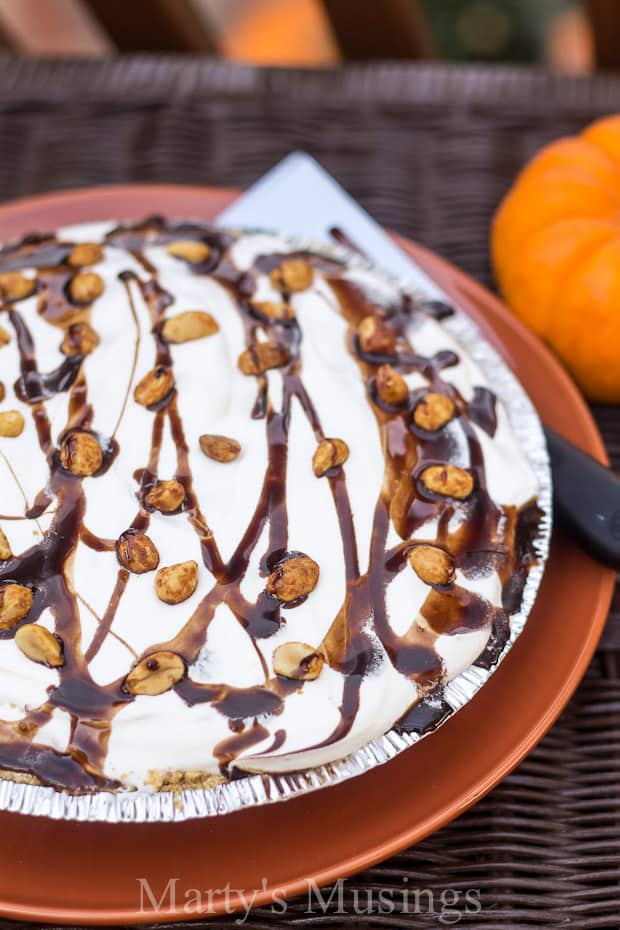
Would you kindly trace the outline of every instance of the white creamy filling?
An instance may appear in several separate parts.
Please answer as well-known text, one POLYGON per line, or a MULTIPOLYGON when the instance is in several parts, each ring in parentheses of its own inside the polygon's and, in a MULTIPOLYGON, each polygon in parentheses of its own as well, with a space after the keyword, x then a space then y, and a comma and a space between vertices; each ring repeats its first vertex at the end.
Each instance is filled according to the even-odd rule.
POLYGON ((392 725, 418 698, 415 684, 394 670, 388 660, 384 659, 378 670, 369 674, 362 682, 354 724, 346 736, 328 746, 312 748, 333 733, 340 720, 340 703, 342 696, 342 676, 330 669, 324 670, 317 680, 305 684, 303 690, 288 698, 283 712, 278 718, 277 729, 286 729, 286 741, 276 753, 261 754, 260 749, 246 756, 242 755, 238 763, 240 768, 250 771, 280 772, 321 765, 346 755, 388 730, 392 725))
MULTIPOLYGON (((243 327, 228 290, 211 280, 192 275, 162 247, 149 247, 144 254, 158 268, 160 284, 176 297, 168 316, 187 310, 206 310, 216 319, 220 331, 211 337, 172 347, 179 409, 183 421, 196 495, 225 561, 231 557, 258 503, 267 463, 265 421, 251 419, 257 383, 239 372, 236 361, 244 346, 243 327), (221 465, 199 451, 198 435, 207 432, 234 437, 243 448, 236 461, 221 465)), ((97 431, 109 437, 115 429, 121 452, 105 475, 83 481, 87 504, 84 524, 97 536, 116 540, 138 512, 134 471, 147 465, 154 414, 133 401, 134 384, 154 365, 155 350, 149 314, 135 282, 130 284, 137 325, 118 271, 132 269, 144 280, 146 273, 125 251, 107 245, 104 260, 93 269, 104 278, 105 291, 93 306, 92 323, 102 343, 83 363, 97 431)), ((317 442, 298 402, 292 404, 286 485, 290 549, 304 552, 320 564, 320 583, 303 604, 281 612, 285 622, 273 636, 253 643, 227 607, 219 606, 209 628, 205 646, 189 672, 193 680, 247 687, 264 683, 261 655, 271 675, 274 648, 291 640, 318 646, 343 602, 345 587, 344 561, 338 521, 328 480, 315 478, 311 462, 317 442)), ((377 425, 358 368, 345 346, 346 323, 337 312, 335 296, 318 273, 312 290, 293 295, 292 303, 302 330, 302 379, 327 436, 345 439, 351 451, 345 470, 362 574, 368 563, 374 513, 384 466, 377 425)), ((281 714, 259 720, 268 736, 242 754, 238 764, 250 771, 284 771, 333 761, 385 732, 418 698, 416 685, 395 670, 378 642, 379 663, 363 681, 358 711, 345 737, 316 749, 339 725, 344 677, 325 665, 321 675, 287 698, 281 714), (275 734, 286 730, 283 744, 270 753, 275 734)), ((214 747, 232 735, 226 718, 208 703, 187 707, 175 692, 141 697, 122 708, 113 721, 105 772, 132 785, 143 784, 152 770, 218 770, 214 747)), ((135 655, 176 635, 214 584, 202 562, 198 536, 184 516, 153 514, 148 532, 160 554, 160 567, 193 558, 201 565, 197 590, 186 602, 171 608, 156 597, 152 573, 130 576, 110 633, 89 668, 95 681, 104 685, 127 675, 135 655)), ((18 439, 0 438, 0 513, 21 518, 0 522, 16 553, 38 542, 50 519, 45 515, 37 524, 22 517, 47 479, 47 467, 39 448, 29 408, 14 397, 12 386, 19 373, 15 339, 1 354, 7 397, 1 408, 22 410, 27 427, 18 439)), ((495 437, 475 428, 484 454, 489 493, 498 505, 522 505, 536 494, 536 482, 500 403, 495 437)), ((58 681, 58 673, 28 660, 10 639, 0 641, 0 717, 11 721, 46 700, 46 688, 58 681)), ((82 649, 87 650, 109 601, 120 568, 114 552, 98 553, 79 542, 74 562, 74 585, 81 598, 82 649)), ((457 352, 461 362, 441 373, 469 401, 475 385, 486 385, 482 372, 438 322, 429 319, 411 328, 414 351, 429 356, 447 348, 457 352)), ((387 590, 388 614, 393 631, 402 636, 414 621, 431 589, 409 570, 400 572, 387 590)), ((35 297, 18 304, 34 338, 40 371, 50 370, 63 362, 59 347, 63 333, 37 314, 35 297)), ((489 629, 441 637, 435 643, 450 679, 469 666, 486 646, 489 629)), ((243 271, 262 253, 290 251, 291 245, 275 235, 245 235, 232 248, 232 258, 243 271)), ((255 549, 240 591, 253 601, 266 584, 257 564, 267 547, 266 533, 255 549)), ((57 710, 38 737, 61 751, 69 738, 68 714, 57 710)), ((459 576, 458 582, 500 606, 500 581, 494 573, 476 581, 459 576)), ((393 287, 369 272, 355 271, 349 276, 384 300, 397 297, 393 287)), ((67 394, 59 394, 46 404, 55 440, 67 421, 67 394)), ((173 477, 176 465, 176 450, 166 424, 158 477, 173 477)), ((112 224, 91 224, 63 229, 65 238, 86 242, 103 234, 112 224)), ((276 410, 281 404, 281 374, 269 372, 270 396, 276 410)), ((256 299, 279 300, 266 275, 260 275, 256 299)), ((436 528, 428 523, 415 536, 431 540, 436 528)), ((425 385, 422 375, 407 376, 411 388, 425 385)), ((468 455, 457 428, 458 459, 468 455)))

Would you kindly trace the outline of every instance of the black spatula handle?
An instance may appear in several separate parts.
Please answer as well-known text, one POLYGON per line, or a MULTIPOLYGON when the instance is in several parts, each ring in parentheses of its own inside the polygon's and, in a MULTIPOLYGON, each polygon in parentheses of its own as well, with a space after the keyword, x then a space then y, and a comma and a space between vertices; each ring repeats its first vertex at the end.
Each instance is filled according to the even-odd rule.
POLYGON ((555 509, 557 515, 577 537, 587 551, 597 558, 620 569, 620 479, 610 470, 548 428, 545 429, 552 468, 555 509))

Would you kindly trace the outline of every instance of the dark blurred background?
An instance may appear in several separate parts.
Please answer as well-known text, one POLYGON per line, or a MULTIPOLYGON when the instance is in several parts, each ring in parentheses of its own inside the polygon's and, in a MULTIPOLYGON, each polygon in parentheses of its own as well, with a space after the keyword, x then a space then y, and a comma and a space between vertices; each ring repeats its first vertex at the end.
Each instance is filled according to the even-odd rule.
POLYGON ((620 2, 614 0, 403 0, 0 0, 0 46, 23 55, 104 57, 119 51, 188 52, 216 55, 229 60, 275 65, 322 66, 335 64, 344 59, 432 59, 487 62, 537 62, 561 73, 588 74, 597 69, 620 66, 620 2))

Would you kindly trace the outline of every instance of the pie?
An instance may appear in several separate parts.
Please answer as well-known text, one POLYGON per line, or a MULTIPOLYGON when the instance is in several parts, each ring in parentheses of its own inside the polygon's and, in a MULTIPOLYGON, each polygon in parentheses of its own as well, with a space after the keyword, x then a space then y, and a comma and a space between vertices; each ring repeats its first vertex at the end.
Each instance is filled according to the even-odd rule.
POLYGON ((312 250, 277 234, 222 231, 214 227, 153 217, 135 225, 87 224, 27 238, 0 251, 0 768, 6 776, 76 792, 210 784, 250 772, 283 773, 336 761, 392 729, 420 727, 416 710, 447 681, 476 663, 491 666, 504 645, 532 562, 539 515, 536 478, 491 384, 445 326, 451 307, 404 292, 370 264, 341 250, 312 250))

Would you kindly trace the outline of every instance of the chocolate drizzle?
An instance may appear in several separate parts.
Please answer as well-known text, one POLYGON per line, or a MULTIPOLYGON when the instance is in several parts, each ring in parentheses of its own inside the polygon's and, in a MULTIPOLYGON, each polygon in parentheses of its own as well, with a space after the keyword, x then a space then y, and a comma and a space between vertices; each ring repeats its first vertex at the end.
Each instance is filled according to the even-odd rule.
MULTIPOLYGON (((339 722, 320 745, 334 744, 351 730, 358 711, 363 682, 384 660, 417 684, 420 694, 434 694, 446 674, 434 644, 439 636, 488 628, 492 635, 485 659, 491 662, 508 635, 507 613, 518 609, 540 513, 532 506, 521 511, 495 506, 487 491, 483 454, 473 424, 493 437, 497 426, 494 394, 479 386, 468 404, 442 373, 460 361, 454 352, 442 351, 429 358, 419 355, 409 341, 410 324, 418 313, 442 319, 451 309, 435 301, 417 306, 406 296, 392 306, 380 306, 343 275, 342 263, 308 252, 293 252, 327 279, 348 325, 347 346, 357 365, 375 416, 385 458, 384 480, 376 506, 368 571, 362 574, 344 468, 333 468, 326 474, 340 531, 345 569, 345 598, 317 652, 344 677, 339 722), (397 636, 389 622, 385 589, 407 566, 407 556, 425 525, 436 519, 438 535, 428 541, 447 550, 466 579, 497 572, 503 583, 503 611, 456 583, 433 586, 406 633, 397 636), (426 389, 411 391, 407 404, 392 408, 377 397, 374 374, 386 362, 402 375, 421 374, 432 390, 449 396, 457 411, 452 423, 433 434, 416 427, 410 414, 426 389), (464 504, 431 494, 419 478, 426 466, 451 462, 458 438, 466 445, 475 490, 464 504), (381 320, 394 334, 394 352, 363 352, 357 334, 358 325, 368 314, 381 320), (401 539, 397 546, 387 546, 391 526, 401 539)), ((265 577, 278 562, 296 555, 289 533, 286 493, 289 428, 295 399, 319 443, 326 435, 303 381, 302 332, 295 317, 280 320, 262 317, 249 302, 257 281, 291 254, 259 255, 249 272, 236 270, 228 251, 234 239, 211 228, 187 223, 174 225, 154 216, 137 225, 117 228, 106 235, 106 243, 127 252, 144 273, 120 272, 135 333, 135 353, 123 410, 130 402, 141 335, 134 300, 139 291, 150 315, 154 367, 174 371, 174 358, 162 334, 163 319, 176 300, 161 284, 145 249, 183 239, 208 245, 208 259, 185 263, 188 275, 209 276, 229 291, 239 314, 248 349, 264 338, 286 348, 286 362, 279 367, 283 390, 281 410, 273 409, 265 374, 256 375, 256 401, 248 416, 264 421, 269 458, 256 507, 230 559, 224 561, 194 488, 188 444, 174 388, 153 406, 149 458, 137 471, 136 514, 129 527, 119 527, 119 532, 147 532, 153 510, 144 504, 145 494, 159 478, 159 461, 165 425, 170 429, 176 451, 175 480, 183 486, 186 498, 169 519, 189 521, 212 585, 179 631, 167 642, 149 646, 136 661, 162 649, 181 655, 189 674, 173 685, 177 696, 189 707, 206 702, 230 722, 231 734, 213 750, 223 772, 230 773, 241 753, 261 745, 270 736, 263 719, 281 713, 288 696, 306 684, 270 675, 260 647, 285 623, 280 600, 264 591, 252 603, 241 593, 241 583, 266 528, 269 542, 260 560, 265 577), (225 605, 252 641, 264 673, 264 682, 251 688, 193 681, 190 671, 208 642, 210 623, 220 605, 225 605)), ((45 703, 16 723, 0 722, 0 768, 29 773, 44 783, 75 791, 121 787, 103 771, 113 718, 133 699, 120 679, 102 686, 94 681, 88 668, 109 635, 132 574, 122 567, 87 651, 82 652, 79 598, 72 587, 72 560, 79 541, 96 551, 111 552, 116 540, 100 539, 87 528, 82 478, 61 468, 57 447, 69 430, 78 428, 96 437, 104 455, 102 465, 89 482, 110 467, 119 450, 115 434, 108 439, 96 433, 82 355, 68 356, 53 372, 39 373, 31 332, 16 304, 3 304, 15 331, 21 373, 14 390, 30 407, 40 446, 49 466, 49 480, 26 516, 35 520, 54 502, 56 510, 42 542, 0 564, 0 583, 13 582, 31 587, 34 604, 23 622, 34 623, 46 608, 52 612, 55 632, 63 640, 65 661, 45 703), (71 716, 69 747, 62 754, 37 741, 37 734, 57 707, 71 716), (59 437, 53 437, 44 402, 61 393, 68 393, 68 420, 59 437)), ((63 328, 89 318, 90 308, 71 302, 67 286, 74 271, 65 263, 73 245, 48 237, 31 237, 0 252, 0 271, 37 268, 37 311, 48 324, 63 328)), ((435 713, 412 709, 398 726, 417 730, 438 725, 442 707, 435 713)), ((286 743, 286 729, 278 729, 267 751, 274 752, 286 743)), ((0 631, 0 639, 13 637, 16 627, 0 631)))
POLYGON ((477 386, 474 389, 473 398, 467 406, 468 415, 470 420, 486 432, 489 436, 494 437, 497 428, 496 401, 495 395, 488 388, 477 386))

